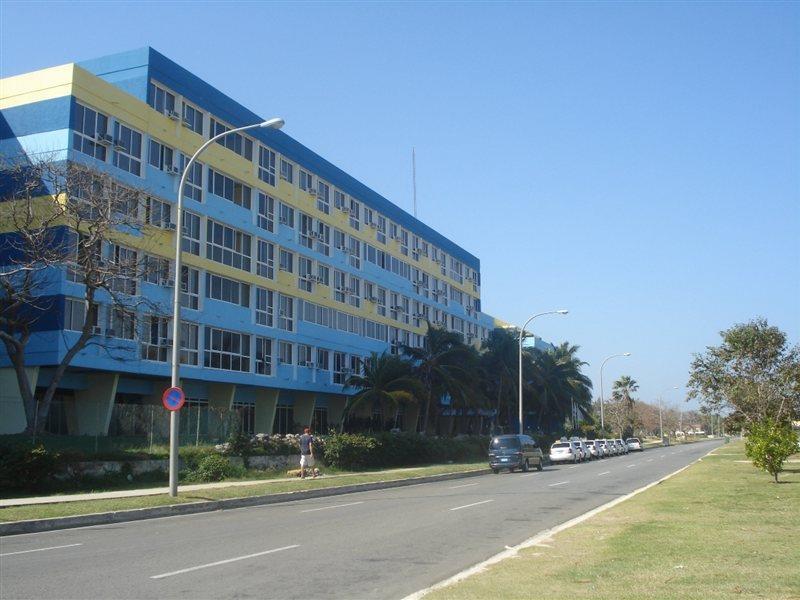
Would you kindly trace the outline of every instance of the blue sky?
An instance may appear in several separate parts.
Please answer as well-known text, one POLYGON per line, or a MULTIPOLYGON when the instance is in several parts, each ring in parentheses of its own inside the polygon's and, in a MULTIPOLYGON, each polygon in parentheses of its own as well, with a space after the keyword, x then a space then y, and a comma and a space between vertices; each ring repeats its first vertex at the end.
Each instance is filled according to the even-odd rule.
POLYGON ((569 316, 539 318, 532 329, 547 340, 577 343, 597 388, 603 357, 628 350, 633 356, 608 362, 604 373, 606 397, 613 379, 627 373, 639 381, 641 399, 651 400, 675 384, 682 388, 664 395, 673 403, 682 400, 691 354, 718 342, 718 331, 759 315, 788 332, 793 343, 800 339, 800 4, 796 3, 236 3, 0 2, 0 74, 6 76, 149 44, 265 117, 280 115, 288 121, 284 130, 405 209, 411 209, 411 148, 416 146, 419 217, 482 259, 483 310, 519 325, 533 313, 565 306, 569 316))

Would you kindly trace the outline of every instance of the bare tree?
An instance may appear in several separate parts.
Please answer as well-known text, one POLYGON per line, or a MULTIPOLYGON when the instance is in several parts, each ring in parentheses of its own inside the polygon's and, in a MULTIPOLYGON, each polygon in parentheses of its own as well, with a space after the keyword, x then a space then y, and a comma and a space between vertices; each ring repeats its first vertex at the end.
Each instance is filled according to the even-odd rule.
MULTIPOLYGON (((41 430, 46 421, 52 399, 68 367, 79 352, 91 345, 98 345, 111 355, 124 345, 97 334, 99 303, 106 305, 113 322, 119 324, 121 337, 135 338, 135 314, 143 303, 157 310, 151 303, 137 296, 138 278, 157 265, 141 257, 139 251, 125 246, 126 237, 135 236, 143 226, 139 216, 143 213, 144 195, 138 190, 122 186, 108 175, 68 162, 45 159, 34 163, 3 165, 2 176, 5 184, 0 203, 0 218, 10 232, 3 236, 0 248, 0 336, 16 374, 26 415, 28 433, 41 430), (83 287, 83 309, 71 325, 78 335, 62 333, 66 350, 56 365, 52 377, 37 406, 36 395, 26 374, 26 349, 35 332, 44 328, 43 320, 61 313, 50 289, 65 276, 83 287)), ((63 322, 50 328, 63 329, 63 322)))

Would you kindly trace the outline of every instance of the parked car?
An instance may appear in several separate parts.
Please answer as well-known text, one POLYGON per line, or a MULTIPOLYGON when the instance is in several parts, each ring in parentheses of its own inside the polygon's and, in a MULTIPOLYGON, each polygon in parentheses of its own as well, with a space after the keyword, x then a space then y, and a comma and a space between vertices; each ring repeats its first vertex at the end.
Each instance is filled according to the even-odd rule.
POLYGON ((551 462, 555 463, 560 462, 570 462, 577 463, 579 459, 573 447, 571 442, 556 442, 551 446, 549 458, 551 462))
POLYGON ((627 439, 626 442, 630 451, 643 451, 643 447, 641 442, 639 438, 632 437, 627 439))
POLYGON ((619 450, 615 444, 611 442, 613 441, 608 439, 599 440, 603 446, 607 456, 612 456, 612 457, 617 455, 619 450))
POLYGON ((614 440, 620 448, 622 454, 628 454, 629 450, 627 446, 623 440, 618 438, 619 439, 614 440))
POLYGON ((514 434, 495 436, 491 441, 488 454, 490 467, 495 474, 499 473, 500 469, 508 468, 511 473, 518 468, 526 472, 533 466, 541 472, 543 465, 543 453, 534 439, 527 435, 514 434))
POLYGON ((605 451, 602 444, 597 440, 590 440, 585 442, 593 457, 599 459, 605 457, 605 451))
POLYGON ((579 441, 570 441, 569 443, 571 444, 574 452, 578 458, 578 462, 584 462, 587 458, 583 450, 579 441))
POLYGON ((587 441, 581 440, 577 443, 579 443, 583 452, 585 456, 585 460, 589 461, 593 459, 593 456, 589 447, 586 442, 587 441))

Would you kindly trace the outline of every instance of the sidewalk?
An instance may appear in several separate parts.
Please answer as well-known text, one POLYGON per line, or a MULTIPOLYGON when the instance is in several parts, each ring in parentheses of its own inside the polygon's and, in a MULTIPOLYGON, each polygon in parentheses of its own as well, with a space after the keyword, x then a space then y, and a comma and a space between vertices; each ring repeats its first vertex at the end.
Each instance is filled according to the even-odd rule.
MULTIPOLYGON (((70 502, 137 497, 169 494, 169 487, 148 488, 90 493, 53 495, 48 496, 4 499, 0 499, 0 508, 70 502)), ((297 477, 267 479, 230 481, 208 483, 179 485, 179 490, 183 492, 190 492, 211 489, 242 487, 275 483, 284 483, 290 481, 303 481, 297 477)), ((316 479, 325 479, 344 478, 362 475, 365 473, 348 473, 336 475, 321 475, 316 479)), ((390 469, 378 471, 371 471, 368 473, 400 473, 416 469, 414 466, 408 468, 390 469)))

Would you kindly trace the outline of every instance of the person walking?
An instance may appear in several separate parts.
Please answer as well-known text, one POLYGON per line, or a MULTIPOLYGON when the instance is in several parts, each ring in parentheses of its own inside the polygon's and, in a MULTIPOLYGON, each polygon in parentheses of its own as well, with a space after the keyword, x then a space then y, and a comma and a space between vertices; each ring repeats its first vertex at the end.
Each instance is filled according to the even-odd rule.
POLYGON ((314 448, 314 440, 309 427, 305 427, 304 432, 299 439, 299 443, 301 455, 300 462, 301 479, 305 479, 306 471, 307 466, 310 470, 313 478, 316 478, 315 461, 313 452, 314 448))

